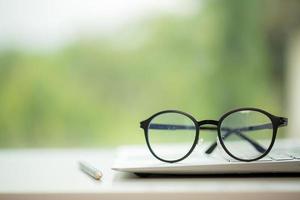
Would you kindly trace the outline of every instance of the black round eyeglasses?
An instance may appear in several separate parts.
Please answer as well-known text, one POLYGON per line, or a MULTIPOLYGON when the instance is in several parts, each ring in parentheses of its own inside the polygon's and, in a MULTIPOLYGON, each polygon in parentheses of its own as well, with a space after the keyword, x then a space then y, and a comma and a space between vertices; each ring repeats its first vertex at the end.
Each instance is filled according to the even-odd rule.
POLYGON ((278 127, 287 126, 288 122, 287 118, 275 116, 263 110, 255 108, 240 108, 225 113, 218 121, 214 120, 206 120, 198 121, 192 116, 184 112, 175 110, 169 110, 158 112, 140 123, 140 126, 144 131, 146 142, 149 149, 153 156, 162 161, 171 163, 181 161, 190 155, 198 142, 200 130, 216 130, 218 134, 217 140, 204 152, 210 155, 218 145, 230 156, 235 159, 241 161, 254 161, 262 158, 270 152, 275 141, 278 127), (176 150, 170 147, 180 141, 181 145, 176 146, 176 150))

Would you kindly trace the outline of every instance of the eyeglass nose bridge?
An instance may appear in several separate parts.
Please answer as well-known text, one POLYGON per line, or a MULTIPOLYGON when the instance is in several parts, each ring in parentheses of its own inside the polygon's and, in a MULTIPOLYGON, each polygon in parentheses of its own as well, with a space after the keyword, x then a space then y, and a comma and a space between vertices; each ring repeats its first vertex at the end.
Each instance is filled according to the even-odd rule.
POLYGON ((199 127, 201 127, 203 125, 213 125, 218 126, 219 122, 220 121, 214 120, 201 120, 203 121, 199 121, 197 122, 199 127))

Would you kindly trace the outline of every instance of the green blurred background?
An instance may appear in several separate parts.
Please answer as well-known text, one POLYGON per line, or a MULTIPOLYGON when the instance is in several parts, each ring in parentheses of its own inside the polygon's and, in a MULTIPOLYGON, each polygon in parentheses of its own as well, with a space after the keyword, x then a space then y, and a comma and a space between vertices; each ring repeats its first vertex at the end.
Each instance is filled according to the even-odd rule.
MULTIPOLYGON (((154 12, 147 17, 142 17, 106 35, 96 32, 92 34, 82 34, 69 42, 63 42, 56 47, 49 50, 19 46, 14 43, 1 43, 0 59, 0 148, 27 147, 97 147, 137 143, 144 143, 144 138, 139 126, 140 121, 161 110, 168 109, 177 109, 185 111, 200 119, 217 119, 225 112, 231 109, 245 106, 258 107, 279 115, 286 115, 286 67, 285 62, 287 33, 299 28, 300 1, 236 0, 203 0, 201 1, 181 1, 179 5, 186 5, 189 9, 183 13, 170 12, 172 6, 164 11, 154 12)), ((49 17, 55 16, 55 10, 51 10, 49 17)), ((5 9, 5 1, 2 0, 1 9, 5 9)), ((115 6, 119 6, 123 2, 117 1, 115 6)))

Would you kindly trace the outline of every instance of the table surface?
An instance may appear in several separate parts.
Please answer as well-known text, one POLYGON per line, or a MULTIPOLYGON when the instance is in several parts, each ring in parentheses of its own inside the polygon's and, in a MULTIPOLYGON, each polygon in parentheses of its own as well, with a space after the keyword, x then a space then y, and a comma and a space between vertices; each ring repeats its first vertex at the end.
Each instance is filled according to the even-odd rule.
POLYGON ((295 175, 287 177, 243 176, 171 176, 164 177, 162 176, 143 178, 138 177, 133 174, 118 172, 111 170, 115 153, 114 149, 35 149, 21 149, 17 150, 0 150, 0 199, 111 199, 115 198, 132 199, 173 199, 203 199, 251 199, 258 197, 265 199, 300 199, 300 177, 295 175), (95 165, 103 172, 103 178, 99 181, 95 180, 80 171, 78 164, 79 160, 87 161, 95 165))

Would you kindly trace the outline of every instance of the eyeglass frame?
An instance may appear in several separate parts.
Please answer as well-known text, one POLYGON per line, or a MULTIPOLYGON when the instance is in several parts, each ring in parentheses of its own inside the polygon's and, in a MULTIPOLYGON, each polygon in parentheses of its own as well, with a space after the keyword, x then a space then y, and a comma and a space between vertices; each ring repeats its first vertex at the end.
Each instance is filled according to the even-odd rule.
MULTIPOLYGON (((233 158, 239 161, 250 162, 258 160, 266 156, 271 150, 274 144, 277 135, 277 131, 279 127, 288 126, 288 118, 284 117, 280 117, 273 115, 266 111, 258 108, 244 107, 245 108, 240 108, 229 111, 222 115, 219 120, 204 120, 198 121, 191 115, 185 112, 177 110, 167 110, 161 111, 153 115, 147 119, 140 122, 140 128, 144 129, 144 134, 147 146, 153 156, 159 160, 165 162, 169 163, 173 163, 181 161, 188 157, 192 153, 196 146, 198 142, 199 138, 200 130, 217 130, 217 138, 222 147, 227 154, 233 158), (273 131, 272 136, 271 142, 268 148, 266 149, 258 144, 254 141, 251 142, 250 138, 246 139, 259 151, 264 149, 264 153, 256 158, 250 159, 242 159, 235 156, 227 149, 221 138, 221 127, 223 120, 227 117, 232 114, 241 111, 255 111, 263 114, 269 118, 271 122, 273 131), (149 139, 149 134, 148 132, 151 121, 156 117, 160 115, 167 113, 175 113, 183 115, 187 117, 194 123, 196 131, 195 139, 189 151, 182 157, 178 159, 172 160, 167 160, 159 157, 155 153, 151 147, 149 139), (204 125, 213 125, 217 127, 201 127, 204 125)), ((217 145, 217 139, 204 153, 209 154, 213 152, 217 145)), ((178 125, 170 125, 173 127, 178 125)), ((256 128, 254 127, 248 127, 250 128, 256 128)), ((254 130, 250 129, 248 130, 254 130)))

